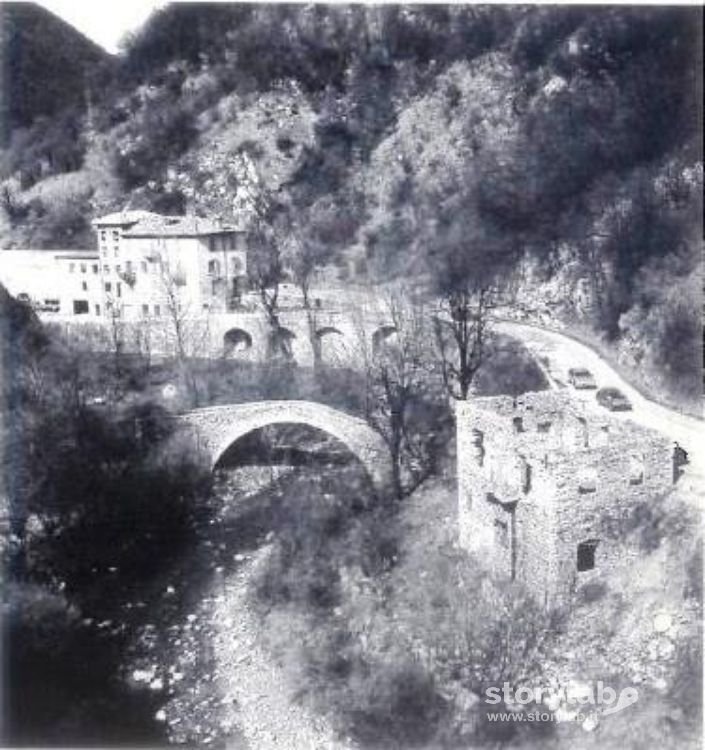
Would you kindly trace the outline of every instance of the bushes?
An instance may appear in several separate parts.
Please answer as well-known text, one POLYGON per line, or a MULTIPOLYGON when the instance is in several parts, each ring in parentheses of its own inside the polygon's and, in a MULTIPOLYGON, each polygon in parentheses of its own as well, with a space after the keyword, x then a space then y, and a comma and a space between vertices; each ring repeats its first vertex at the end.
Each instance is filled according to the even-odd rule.
POLYGON ((39 579, 63 582, 69 595, 84 603, 94 598, 106 598, 102 588, 109 580, 117 603, 120 590, 148 580, 176 558, 193 538, 199 514, 210 488, 210 474, 191 456, 174 447, 161 448, 171 431, 164 415, 157 409, 145 407, 128 413, 116 423, 97 411, 80 409, 73 424, 55 427, 38 426, 47 436, 35 454, 42 463, 32 487, 28 489, 27 506, 45 522, 46 532, 30 536, 27 543, 29 574, 39 579))
POLYGON ((352 486, 349 480, 329 472, 320 494, 312 483, 290 483, 283 503, 289 508, 279 517, 273 550, 255 585, 258 602, 267 606, 266 633, 276 655, 289 666, 291 677, 303 694, 364 748, 463 747, 493 733, 493 727, 483 723, 479 696, 486 686, 518 679, 540 668, 542 640, 548 627, 546 618, 517 587, 496 586, 465 554, 454 551, 438 527, 454 523, 449 510, 455 500, 438 484, 384 509, 357 500, 365 496, 359 487, 343 493, 339 488, 352 486))
POLYGON ((434 679, 428 671, 407 655, 397 654, 395 658, 375 665, 371 671, 369 682, 360 684, 360 693, 352 697, 352 717, 357 737, 366 745, 390 748, 409 748, 425 746, 433 739, 439 721, 444 714, 444 702, 437 693, 434 679))

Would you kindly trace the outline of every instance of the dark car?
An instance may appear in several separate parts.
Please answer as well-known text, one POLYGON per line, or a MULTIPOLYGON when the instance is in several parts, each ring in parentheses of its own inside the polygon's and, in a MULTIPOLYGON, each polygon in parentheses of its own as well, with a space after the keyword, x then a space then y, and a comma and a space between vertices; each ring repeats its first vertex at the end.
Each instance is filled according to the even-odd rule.
POLYGON ((627 397, 618 389, 613 387, 607 387, 599 390, 596 395, 598 403, 611 411, 624 411, 633 409, 627 397))
POLYGON ((568 372, 568 379, 570 384, 577 389, 593 389, 597 387, 595 380, 591 372, 584 368, 571 368, 568 372))

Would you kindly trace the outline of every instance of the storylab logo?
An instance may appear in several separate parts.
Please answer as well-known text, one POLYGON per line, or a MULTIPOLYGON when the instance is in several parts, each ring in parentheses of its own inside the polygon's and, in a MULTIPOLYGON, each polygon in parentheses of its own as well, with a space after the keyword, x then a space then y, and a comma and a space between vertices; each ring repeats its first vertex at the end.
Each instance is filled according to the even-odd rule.
POLYGON ((637 688, 630 686, 617 690, 601 681, 593 682, 572 682, 564 685, 539 687, 523 686, 516 688, 506 682, 500 687, 487 687, 484 699, 487 704, 522 707, 531 705, 536 706, 545 706, 550 713, 550 721, 561 721, 560 716, 573 719, 591 715, 605 716, 620 712, 636 703, 639 697, 637 688))

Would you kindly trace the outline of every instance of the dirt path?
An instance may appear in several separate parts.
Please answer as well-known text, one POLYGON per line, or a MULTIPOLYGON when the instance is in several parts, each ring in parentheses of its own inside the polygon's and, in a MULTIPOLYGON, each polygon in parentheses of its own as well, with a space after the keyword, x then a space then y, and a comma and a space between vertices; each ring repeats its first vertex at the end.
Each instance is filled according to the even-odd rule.
POLYGON ((353 750, 354 745, 338 738, 327 723, 294 701, 292 687, 285 683, 281 671, 259 644, 257 619, 247 600, 248 582, 257 566, 269 553, 269 546, 264 546, 241 565, 225 583, 224 594, 216 606, 213 615, 216 632, 214 651, 216 673, 234 723, 240 725, 251 750, 353 750))

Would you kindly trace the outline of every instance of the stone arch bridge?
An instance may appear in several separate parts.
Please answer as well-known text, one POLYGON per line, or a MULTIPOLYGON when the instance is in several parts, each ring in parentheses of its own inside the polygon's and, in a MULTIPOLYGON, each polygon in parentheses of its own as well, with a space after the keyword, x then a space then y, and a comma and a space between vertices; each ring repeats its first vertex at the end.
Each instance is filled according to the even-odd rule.
POLYGON ((381 489, 388 481, 391 475, 391 463, 383 439, 364 420, 320 403, 298 400, 272 400, 270 401, 241 403, 195 409, 179 416, 179 422, 192 431, 213 467, 232 444, 249 433, 266 426, 278 424, 301 424, 316 428, 334 437, 346 446, 365 468, 376 488, 381 489))

